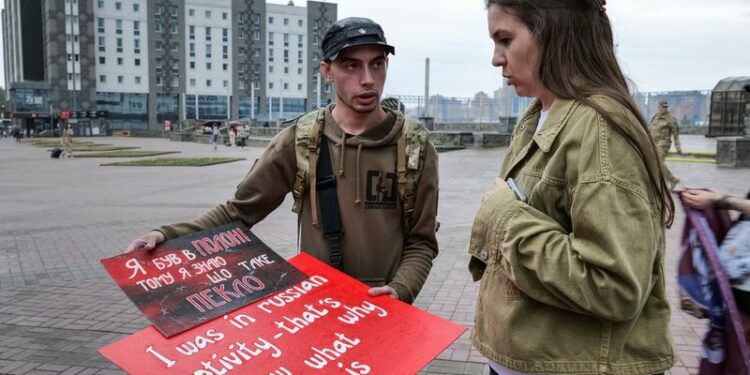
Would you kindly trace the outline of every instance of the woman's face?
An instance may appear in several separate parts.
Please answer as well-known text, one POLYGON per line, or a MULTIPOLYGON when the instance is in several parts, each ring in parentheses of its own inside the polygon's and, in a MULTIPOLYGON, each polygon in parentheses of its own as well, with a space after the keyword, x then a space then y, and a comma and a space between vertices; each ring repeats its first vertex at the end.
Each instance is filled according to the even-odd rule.
POLYGON ((494 45, 494 52, 492 58, 493 66, 502 67, 502 76, 507 79, 507 84, 514 87, 518 96, 531 97, 540 97, 544 90, 543 86, 536 73, 539 60, 540 49, 530 29, 515 16, 509 13, 499 6, 493 4, 488 7, 488 23, 489 33, 494 45))

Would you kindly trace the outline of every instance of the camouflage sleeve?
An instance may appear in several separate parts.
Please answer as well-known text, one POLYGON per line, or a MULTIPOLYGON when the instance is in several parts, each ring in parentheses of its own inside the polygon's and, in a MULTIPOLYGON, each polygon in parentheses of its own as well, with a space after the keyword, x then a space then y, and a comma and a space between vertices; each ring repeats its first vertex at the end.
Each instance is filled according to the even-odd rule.
POLYGON ((678 152, 681 153, 681 145, 679 137, 679 126, 678 121, 673 116, 671 119, 671 127, 673 138, 674 138, 675 146, 678 152))

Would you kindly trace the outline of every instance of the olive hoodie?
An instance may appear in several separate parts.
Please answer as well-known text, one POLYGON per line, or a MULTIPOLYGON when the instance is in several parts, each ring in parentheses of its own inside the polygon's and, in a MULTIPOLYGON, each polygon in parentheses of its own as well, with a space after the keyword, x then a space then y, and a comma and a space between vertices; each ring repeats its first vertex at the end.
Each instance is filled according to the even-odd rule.
MULTIPOLYGON (((391 285, 401 300, 411 304, 424 284, 438 250, 435 234, 438 190, 437 154, 433 145, 428 143, 421 175, 417 183, 415 207, 410 227, 404 230, 396 170, 397 144, 404 122, 403 115, 386 109, 388 119, 356 136, 345 134, 330 114, 335 105, 331 105, 325 109, 324 135, 328 140, 333 170, 337 179, 337 191, 344 234, 341 241, 344 272, 371 286, 391 285)), ((292 189, 297 171, 295 143, 296 124, 285 129, 275 137, 238 187, 234 197, 188 222, 164 226, 159 229, 169 239, 238 220, 251 227, 277 208, 292 189)), ((309 195, 305 194, 299 220, 301 250, 329 264, 329 250, 321 228, 313 225, 309 195)))

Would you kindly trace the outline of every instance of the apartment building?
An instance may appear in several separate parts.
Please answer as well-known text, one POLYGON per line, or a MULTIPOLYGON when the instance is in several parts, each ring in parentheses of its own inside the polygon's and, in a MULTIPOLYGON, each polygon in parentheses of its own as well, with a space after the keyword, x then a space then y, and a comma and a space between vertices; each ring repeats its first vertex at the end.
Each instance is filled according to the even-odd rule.
POLYGON ((337 19, 337 4, 308 0, 304 5, 267 3, 261 0, 5 0, 5 8, 2 14, 6 88, 6 113, 18 124, 37 132, 50 130, 69 114, 81 134, 101 134, 106 130, 128 130, 135 134, 160 134, 166 121, 176 125, 185 120, 217 120, 252 119, 262 122, 295 117, 315 107, 329 103, 334 95, 332 88, 324 83, 318 87, 318 66, 320 59, 320 42, 327 27, 337 19))

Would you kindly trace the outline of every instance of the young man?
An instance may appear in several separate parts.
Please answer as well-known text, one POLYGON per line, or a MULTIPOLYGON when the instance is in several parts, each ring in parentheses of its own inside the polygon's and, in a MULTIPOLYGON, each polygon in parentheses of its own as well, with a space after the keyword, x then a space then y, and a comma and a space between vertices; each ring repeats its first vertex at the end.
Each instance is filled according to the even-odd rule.
POLYGON ((295 211, 299 215, 300 249, 371 286, 370 295, 389 295, 409 303, 414 300, 425 281, 438 250, 435 234, 438 186, 437 153, 421 127, 405 120, 402 114, 383 108, 379 102, 385 82, 389 55, 396 51, 387 43, 381 27, 370 19, 348 18, 335 22, 327 31, 322 44, 323 60, 320 64, 320 75, 337 89, 335 103, 301 117, 276 136, 238 188, 233 198, 189 222, 164 226, 133 241, 128 250, 151 249, 163 241, 238 220, 250 227, 261 220, 282 203, 287 193, 295 190, 295 211), (336 213, 318 199, 332 183, 335 188, 332 193, 338 203, 342 228, 332 236, 326 225, 336 213), (423 139, 423 147, 405 147, 409 152, 404 158, 404 136, 423 139), (327 166, 334 176, 325 177, 317 165, 327 166), (420 169, 418 177, 405 171, 416 166, 420 169), (326 149, 330 159, 327 164, 321 157, 326 149), (401 191, 410 191, 403 200, 401 191), (299 167, 309 165, 309 171, 299 167))

